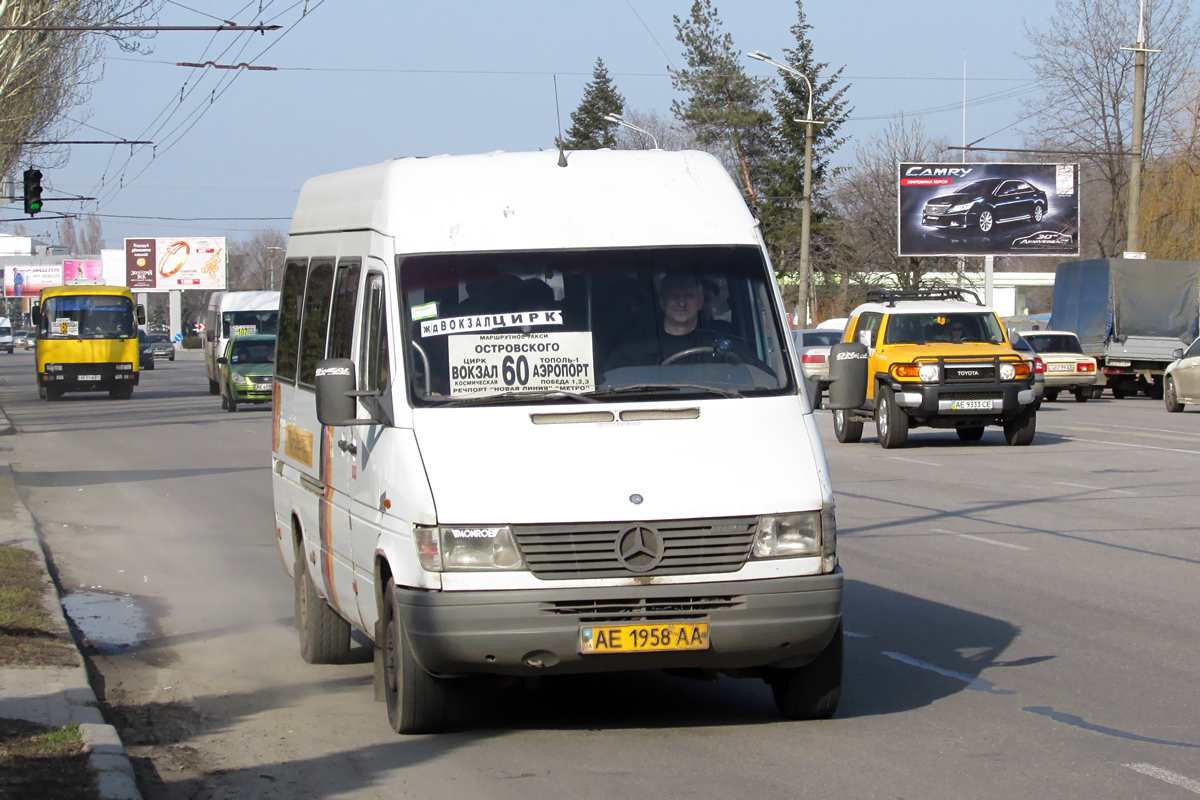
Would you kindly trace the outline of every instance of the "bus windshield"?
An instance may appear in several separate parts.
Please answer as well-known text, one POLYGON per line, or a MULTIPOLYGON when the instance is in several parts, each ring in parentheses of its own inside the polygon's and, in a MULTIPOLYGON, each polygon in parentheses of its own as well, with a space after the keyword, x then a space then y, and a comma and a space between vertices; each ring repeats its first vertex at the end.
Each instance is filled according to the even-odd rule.
POLYGON ((222 320, 222 338, 228 338, 232 336, 244 336, 258 334, 273 334, 277 333, 278 310, 273 308, 268 310, 246 311, 232 311, 224 312, 222 320))
POLYGON ((117 295, 64 295, 48 297, 42 306, 39 334, 42 339, 101 339, 126 338, 137 336, 134 324, 133 304, 130 298, 117 295))

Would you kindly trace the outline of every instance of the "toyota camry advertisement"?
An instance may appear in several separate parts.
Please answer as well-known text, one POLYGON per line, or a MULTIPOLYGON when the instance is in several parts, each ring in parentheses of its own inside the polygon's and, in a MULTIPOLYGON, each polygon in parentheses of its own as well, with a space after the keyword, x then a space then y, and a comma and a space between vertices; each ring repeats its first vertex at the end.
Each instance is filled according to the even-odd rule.
POLYGON ((1072 256, 1079 255, 1079 219, 1078 166, 1074 164, 948 163, 900 163, 898 177, 899 197, 899 256, 982 255, 1021 256, 1025 255, 1072 256))

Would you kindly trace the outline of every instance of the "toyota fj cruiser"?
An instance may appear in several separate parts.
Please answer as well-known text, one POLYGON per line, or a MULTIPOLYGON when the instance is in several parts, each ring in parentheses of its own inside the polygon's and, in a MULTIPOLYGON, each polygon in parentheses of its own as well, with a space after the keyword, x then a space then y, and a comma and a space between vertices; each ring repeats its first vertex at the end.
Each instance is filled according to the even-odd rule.
POLYGON ((1012 349, 997 315, 970 290, 952 288, 910 291, 874 290, 868 293, 868 302, 854 310, 842 342, 831 350, 829 407, 834 409, 835 434, 840 443, 859 442, 865 422, 875 422, 880 443, 885 449, 903 446, 912 427, 954 428, 961 440, 978 441, 989 424, 1002 426, 1009 445, 1029 445, 1035 435, 1036 404, 1033 363, 1012 349))

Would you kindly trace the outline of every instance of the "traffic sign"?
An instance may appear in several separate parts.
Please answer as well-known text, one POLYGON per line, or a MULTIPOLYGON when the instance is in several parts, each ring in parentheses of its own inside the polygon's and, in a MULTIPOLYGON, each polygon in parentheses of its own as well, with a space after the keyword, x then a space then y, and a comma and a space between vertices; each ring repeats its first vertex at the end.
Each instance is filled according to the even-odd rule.
POLYGON ((174 341, 177 342, 181 342, 183 338, 183 337, 182 333, 176 333, 174 336, 174 341))

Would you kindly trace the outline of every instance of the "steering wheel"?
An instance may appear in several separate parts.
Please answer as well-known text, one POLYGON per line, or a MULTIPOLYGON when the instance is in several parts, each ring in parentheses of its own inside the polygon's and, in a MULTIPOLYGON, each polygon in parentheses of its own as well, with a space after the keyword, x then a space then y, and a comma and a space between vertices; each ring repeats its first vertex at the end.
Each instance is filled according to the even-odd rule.
POLYGON ((731 350, 720 350, 715 347, 707 346, 700 346, 681 351, 665 359, 661 364, 663 366, 673 364, 687 357, 696 355, 709 354, 720 359, 725 363, 737 365, 745 363, 738 355, 731 350))

